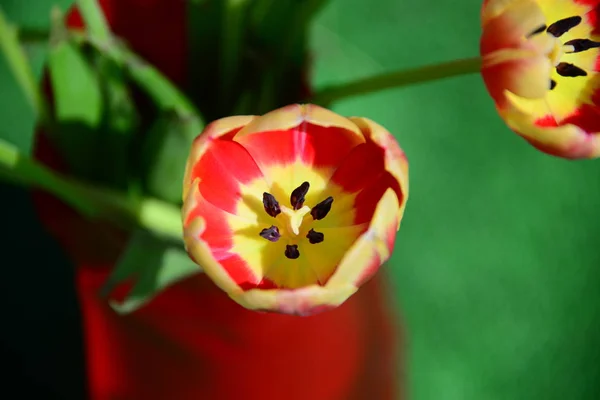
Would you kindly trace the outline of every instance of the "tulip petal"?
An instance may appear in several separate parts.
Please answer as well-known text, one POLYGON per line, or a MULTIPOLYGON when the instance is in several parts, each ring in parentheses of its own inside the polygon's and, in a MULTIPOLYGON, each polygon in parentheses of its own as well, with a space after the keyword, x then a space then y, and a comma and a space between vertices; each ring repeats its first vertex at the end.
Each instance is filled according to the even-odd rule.
POLYGON ((186 165, 182 198, 184 201, 187 197, 189 188, 194 178, 192 175, 192 168, 206 151, 209 143, 213 140, 223 136, 232 135, 236 133, 256 117, 254 116, 233 116, 220 119, 213 122, 206 126, 204 130, 194 141, 186 165))
POLYGON ((372 182, 373 178, 381 174, 385 169, 385 151, 378 146, 371 142, 358 145, 354 148, 340 164, 331 177, 330 182, 340 186, 343 190, 349 193, 353 193, 359 191, 372 182))
MULTIPOLYGON (((402 217, 409 192, 408 175, 408 161, 404 152, 399 146, 397 142, 391 134, 382 126, 369 119, 365 118, 352 117, 351 119, 359 128, 365 137, 384 151, 384 160, 385 170, 394 178, 396 182, 390 181, 390 186, 394 190, 399 201, 399 205, 397 218, 398 224, 402 217)), ((380 178, 385 181, 387 178, 385 175, 380 178)))
POLYGON ((357 291, 357 287, 351 284, 344 284, 334 287, 325 287, 313 285, 293 290, 283 290, 279 289, 271 290, 262 290, 254 289, 241 293, 230 293, 230 297, 237 302, 248 309, 280 312, 280 313, 303 316, 312 315, 339 306, 353 294, 357 291))
POLYGON ((519 2, 521 0, 484 0, 482 5, 481 16, 482 22, 484 25, 490 20, 496 17, 504 12, 508 8, 519 2))
MULTIPOLYGON (((590 113, 593 114, 593 118, 598 118, 597 92, 599 88, 600 76, 594 76, 593 78, 581 77, 577 79, 566 80, 566 79, 561 80, 555 89, 548 93, 546 99, 554 117, 560 124, 574 114, 590 113)), ((585 131, 592 132, 594 128, 586 128, 582 127, 585 131)))
POLYGON ((199 190, 206 199, 217 207, 234 214, 243 215, 250 218, 257 213, 263 214, 262 208, 262 192, 267 191, 267 186, 261 171, 256 164, 254 160, 242 146, 231 140, 216 139, 211 141, 207 146, 211 148, 198 161, 191 170, 191 177, 202 177, 199 183, 199 190), (251 185, 252 189, 247 188, 251 185))
POLYGON ((316 244, 312 244, 304 242, 299 247, 302 257, 299 259, 301 263, 305 263, 313 270, 317 280, 320 285, 325 285, 348 250, 361 234, 368 228, 368 224, 365 223, 356 225, 326 228, 317 227, 313 228, 324 235, 324 243, 316 244))
POLYGON ((505 100, 504 98, 505 90, 522 97, 530 99, 536 99, 543 98, 549 89, 552 66, 548 58, 540 55, 534 51, 528 50, 508 50, 500 50, 484 57, 482 69, 482 75, 487 88, 499 107, 503 107, 505 100))
POLYGON ((378 203, 368 229, 363 233, 347 252, 333 275, 327 283, 327 287, 335 287, 351 281, 358 287, 371 277, 377 270, 381 264, 389 258, 393 247, 397 228, 399 224, 397 211, 400 206, 396 193, 390 187, 378 203))
POLYGON ((355 211, 354 218, 354 223, 361 224, 370 221, 373 217, 377 206, 384 193, 389 189, 393 190, 399 200, 399 206, 397 209, 397 219, 401 220, 404 209, 403 207, 406 196, 399 187, 398 182, 392 174, 388 172, 384 172, 368 186, 364 189, 356 196, 354 204, 355 211))
POLYGON ((517 49, 527 45, 524 39, 529 34, 545 24, 546 19, 539 6, 535 0, 515 0, 511 1, 490 1, 484 8, 482 21, 483 29, 480 45, 481 54, 489 54, 497 50, 510 48, 517 49))
POLYGON ((259 237, 256 232, 260 232, 261 220, 261 215, 257 215, 253 220, 229 213, 213 205, 202 196, 196 179, 184 204, 183 213, 183 219, 185 230, 185 242, 187 250, 195 261, 202 266, 207 274, 216 281, 218 285, 231 288, 232 281, 239 288, 249 288, 258 286, 262 279, 262 270, 250 261, 263 254, 270 255, 271 251, 265 251, 265 246, 271 243, 259 237), (222 275, 223 270, 226 274, 227 280, 222 275))
POLYGON ((543 127, 536 124, 532 118, 526 114, 522 113, 515 109, 509 109, 501 112, 501 115, 508 125, 516 132, 540 150, 553 155, 574 159, 581 158, 594 158, 600 156, 600 139, 598 133, 589 134, 574 125, 570 124, 558 126, 547 126, 543 127))
POLYGON ((270 167, 280 167, 293 164, 293 168, 285 170, 284 174, 288 176, 289 185, 299 185, 306 171, 314 169, 325 179, 333 172, 333 168, 357 145, 365 141, 364 137, 349 120, 320 107, 310 105, 292 105, 271 112, 253 121, 236 134, 234 140, 243 145, 254 158, 261 169, 269 185, 282 184, 280 170, 270 167))

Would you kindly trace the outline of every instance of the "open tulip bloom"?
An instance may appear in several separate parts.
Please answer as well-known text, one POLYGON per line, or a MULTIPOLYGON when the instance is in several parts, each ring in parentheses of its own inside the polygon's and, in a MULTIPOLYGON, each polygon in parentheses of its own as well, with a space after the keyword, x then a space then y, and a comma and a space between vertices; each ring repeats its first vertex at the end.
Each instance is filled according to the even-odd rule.
POLYGON ((486 0, 482 10, 482 23, 481 54, 483 59, 482 74, 486 85, 497 106, 498 111, 509 127, 539 149, 550 154, 567 158, 594 158, 600 156, 600 100, 598 71, 600 67, 600 32, 598 28, 599 0, 486 0))
POLYGON ((237 116, 220 119, 210 124, 195 140, 187 164, 183 193, 183 223, 186 248, 192 259, 200 265, 208 276, 237 302, 250 309, 307 315, 340 305, 371 277, 391 254, 408 195, 408 165, 405 155, 389 132, 379 125, 365 118, 346 118, 315 105, 291 105, 260 116, 237 116))

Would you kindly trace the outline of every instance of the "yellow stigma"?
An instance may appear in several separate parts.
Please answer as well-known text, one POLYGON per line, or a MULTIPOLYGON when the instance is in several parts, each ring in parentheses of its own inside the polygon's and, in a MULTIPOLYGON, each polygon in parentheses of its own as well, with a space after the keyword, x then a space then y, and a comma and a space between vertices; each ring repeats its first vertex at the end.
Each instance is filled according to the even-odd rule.
POLYGON ((310 213, 311 208, 305 205, 298 210, 294 210, 282 205, 281 208, 281 213, 276 217, 281 221, 281 226, 285 227, 288 232, 289 236, 298 236, 300 233, 300 228, 303 222, 304 216, 310 213))
MULTIPOLYGON (((551 51, 548 55, 550 61, 553 66, 556 67, 560 62, 565 50, 561 41, 555 39, 553 47, 551 51)), ((568 46, 571 47, 573 46, 568 46)))

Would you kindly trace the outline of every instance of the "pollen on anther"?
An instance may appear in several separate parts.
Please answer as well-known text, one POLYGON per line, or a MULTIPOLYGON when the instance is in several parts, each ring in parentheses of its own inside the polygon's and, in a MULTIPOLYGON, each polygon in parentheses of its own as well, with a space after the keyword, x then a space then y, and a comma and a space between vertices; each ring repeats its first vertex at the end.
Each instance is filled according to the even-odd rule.
POLYGON ((272 226, 264 229, 258 234, 262 237, 272 242, 277 242, 281 236, 279 230, 276 226, 272 226))
POLYGON ((263 205, 266 212, 266 213, 272 217, 276 217, 281 211, 279 203, 277 201, 274 196, 269 193, 265 192, 263 194, 263 205))
POLYGON ((568 53, 575 53, 585 51, 594 48, 600 47, 600 42, 593 41, 589 39, 574 39, 564 43, 565 46, 572 46, 574 50, 568 53))
POLYGON ((314 231, 314 229, 310 229, 306 236, 309 240, 309 243, 313 244, 317 244, 323 242, 324 238, 324 234, 320 232, 314 231))
POLYGON ((299 251, 298 250, 298 245, 294 244, 295 245, 286 245, 285 256, 290 259, 297 259, 300 255, 299 251))
POLYGON ((331 208, 333 201, 333 197, 329 196, 329 197, 319 203, 311 209, 311 214, 314 220, 318 220, 322 219, 328 214, 331 209, 331 208))
POLYGON ((292 191, 290 198, 290 202, 294 210, 298 210, 303 207, 306 195, 310 187, 309 183, 305 181, 298 187, 292 191))
POLYGON ((587 72, 571 63, 561 62, 556 66, 556 70, 559 75, 566 77, 570 77, 587 76, 587 72))
POLYGON ((547 32, 551 34, 556 37, 559 37, 581 23, 582 19, 579 15, 566 18, 562 19, 552 24, 547 28, 547 32))
POLYGON ((546 25, 542 25, 533 31, 527 36, 530 37, 543 32, 547 29, 547 27, 546 25))

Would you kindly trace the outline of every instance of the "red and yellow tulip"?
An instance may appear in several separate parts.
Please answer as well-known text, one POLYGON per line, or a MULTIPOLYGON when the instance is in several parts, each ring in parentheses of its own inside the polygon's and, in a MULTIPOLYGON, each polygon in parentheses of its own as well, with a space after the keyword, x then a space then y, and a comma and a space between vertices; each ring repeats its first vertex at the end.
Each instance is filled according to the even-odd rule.
POLYGON ((194 142, 187 165, 183 194, 183 219, 185 242, 189 254, 215 283, 245 308, 303 315, 310 314, 340 305, 377 271, 381 264, 390 257, 408 196, 408 164, 404 154, 391 134, 381 126, 365 118, 346 118, 315 105, 291 105, 260 116, 237 116, 220 119, 210 124, 194 142))
POLYGON ((485 0, 482 10, 482 23, 483 31, 480 46, 483 61, 482 74, 487 88, 494 100, 499 113, 508 126, 540 150, 550 154, 566 158, 594 158, 600 156, 600 78, 598 74, 600 67, 600 32, 598 23, 600 0, 485 0))

